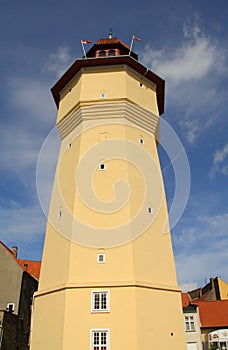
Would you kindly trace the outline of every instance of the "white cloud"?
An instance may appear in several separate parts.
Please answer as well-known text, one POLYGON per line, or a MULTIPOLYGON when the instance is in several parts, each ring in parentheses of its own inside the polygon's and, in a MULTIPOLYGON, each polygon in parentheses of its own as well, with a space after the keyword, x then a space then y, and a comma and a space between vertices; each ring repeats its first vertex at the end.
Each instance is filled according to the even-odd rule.
MULTIPOLYGON (((37 78, 32 78, 24 76, 18 76, 9 80, 8 85, 9 85, 8 94, 10 103, 13 108, 15 113, 21 118, 23 118, 23 122, 26 123, 23 127, 36 123, 37 127, 43 130, 45 127, 49 126, 54 122, 54 118, 56 114, 56 109, 55 104, 50 92, 50 84, 49 80, 40 80, 37 78)), ((17 116, 16 121, 20 122, 21 121, 17 116)))
POLYGON ((178 279, 181 286, 183 286, 190 281, 198 286, 202 286, 207 278, 207 281, 210 277, 221 276, 224 280, 228 280, 227 269, 227 262, 228 258, 227 245, 219 248, 219 252, 213 249, 209 250, 204 248, 204 246, 201 247, 201 251, 194 252, 194 249, 189 255, 185 253, 181 252, 176 255, 176 262, 178 279))
POLYGON ((172 52, 166 52, 166 50, 160 51, 153 50, 148 45, 143 55, 143 61, 160 74, 165 77, 170 84, 175 87, 192 80, 199 80, 206 76, 213 71, 213 75, 217 70, 217 66, 219 66, 219 71, 224 65, 224 59, 225 59, 223 51, 213 44, 210 39, 203 35, 198 27, 193 27, 191 31, 184 27, 184 39, 181 45, 176 48, 174 48, 172 52))
MULTIPOLYGON (((199 218, 201 222, 204 222, 209 225, 211 231, 214 231, 215 228, 217 232, 215 237, 219 237, 221 235, 225 235, 227 234, 228 220, 228 213, 223 213, 225 214, 220 214, 208 216, 204 216, 200 217, 199 218)), ((213 232, 210 233, 213 235, 213 232)))
POLYGON ((48 62, 46 66, 46 68, 49 72, 54 73, 54 75, 58 78, 61 76, 68 67, 72 59, 71 57, 69 48, 65 46, 59 46, 54 54, 50 54, 48 62))
MULTIPOLYGON (((49 82, 44 80, 34 79, 24 76, 22 77, 18 76, 13 78, 9 78, 7 91, 8 103, 7 109, 1 121, 1 162, 0 167, 4 170, 20 177, 24 176, 28 179, 30 174, 28 170, 33 170, 35 175, 36 161, 43 141, 50 130, 55 124, 56 112, 56 108, 52 97, 50 93, 49 82)), ((34 177, 35 184, 35 176, 34 177)))
POLYGON ((217 117, 217 115, 215 114, 211 116, 209 118, 209 115, 206 121, 205 121, 203 117, 203 120, 199 120, 198 118, 194 118, 188 117, 188 115, 182 120, 179 121, 179 125, 185 130, 186 136, 188 143, 193 144, 198 137, 201 133, 203 131, 204 131, 212 125, 215 121, 217 117))
POLYGON ((193 282, 187 282, 189 283, 184 283, 180 285, 180 286, 182 290, 182 292, 187 292, 192 290, 197 289, 198 285, 197 287, 197 283, 193 282))
POLYGON ((228 220, 228 213, 221 213, 223 214, 201 215, 194 215, 194 219, 189 217, 187 222, 185 222, 184 229, 180 231, 178 235, 175 235, 174 240, 177 245, 183 250, 187 251, 197 243, 201 243, 203 242, 205 246, 209 243, 214 241, 215 237, 215 231, 216 233, 216 238, 218 241, 228 238, 227 234, 228 220))
POLYGON ((194 26, 184 26, 183 33, 183 40, 175 47, 168 49, 156 50, 147 45, 143 54, 143 60, 146 65, 166 80, 166 97, 169 105, 174 106, 179 116, 180 125, 186 136, 187 142, 194 143, 201 133, 211 127, 219 115, 219 110, 223 104, 221 101, 226 98, 220 88, 221 82, 224 78, 227 68, 226 64, 228 53, 209 37, 200 32, 200 27, 194 26))
POLYGON ((224 175, 228 175, 228 143, 226 143, 222 149, 217 149, 214 154, 213 157, 213 164, 211 169, 209 173, 210 178, 212 178, 214 177, 216 173, 221 173, 224 175))
POLYGON ((226 280, 228 280, 227 266, 228 254, 227 248, 228 242, 227 230, 228 224, 228 213, 218 214, 203 216, 197 215, 189 219, 189 228, 185 222, 185 227, 178 236, 177 234, 173 237, 174 245, 178 246, 178 251, 175 256, 179 283, 185 290, 188 289, 185 285, 191 281, 199 286, 204 284, 204 280, 214 276, 220 275, 226 280))

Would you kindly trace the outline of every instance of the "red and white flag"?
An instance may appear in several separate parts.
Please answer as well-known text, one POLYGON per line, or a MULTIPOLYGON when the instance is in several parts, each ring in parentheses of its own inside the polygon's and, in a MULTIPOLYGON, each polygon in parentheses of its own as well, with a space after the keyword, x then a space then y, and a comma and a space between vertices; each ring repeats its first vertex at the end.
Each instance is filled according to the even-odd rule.
POLYGON ((134 35, 132 37, 130 48, 129 55, 131 55, 131 53, 133 45, 134 40, 142 42, 142 40, 138 37, 134 35))
POLYGON ((132 38, 134 39, 132 40, 141 41, 143 40, 141 39, 140 38, 135 36, 134 34, 132 38))
POLYGON ((84 44, 88 44, 93 43, 93 41, 81 39, 82 51, 83 49, 84 56, 86 59, 86 54, 84 46, 84 44))
POLYGON ((81 40, 81 44, 88 44, 93 43, 93 41, 87 40, 81 40))

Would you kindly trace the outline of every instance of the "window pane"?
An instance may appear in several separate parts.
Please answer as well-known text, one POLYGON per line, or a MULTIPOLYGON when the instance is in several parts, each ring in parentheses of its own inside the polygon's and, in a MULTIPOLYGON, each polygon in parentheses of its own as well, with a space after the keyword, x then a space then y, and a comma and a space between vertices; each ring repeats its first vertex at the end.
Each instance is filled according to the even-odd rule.
POLYGON ((102 293, 101 296, 101 309, 104 310, 107 308, 106 305, 106 293, 102 293))
POLYGON ((102 332, 101 335, 101 345, 106 345, 106 332, 102 332))
POLYGON ((106 51, 100 51, 99 54, 100 57, 105 57, 106 55, 106 51))
POLYGON ((96 332, 94 334, 94 341, 93 339, 94 345, 99 345, 99 334, 100 333, 96 332))
POLYGON ((109 50, 108 52, 108 56, 115 56, 115 50, 109 50))
POLYGON ((191 322, 191 330, 194 330, 195 329, 194 322, 191 322))
POLYGON ((99 307, 100 301, 99 303, 100 298, 99 293, 95 293, 94 296, 94 309, 99 309, 99 307))

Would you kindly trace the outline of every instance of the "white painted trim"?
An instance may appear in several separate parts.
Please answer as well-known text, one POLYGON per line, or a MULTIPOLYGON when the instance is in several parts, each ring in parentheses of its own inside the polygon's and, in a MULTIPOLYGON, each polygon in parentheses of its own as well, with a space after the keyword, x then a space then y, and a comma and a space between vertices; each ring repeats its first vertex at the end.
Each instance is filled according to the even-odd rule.
MULTIPOLYGON (((109 350, 110 350, 110 329, 108 328, 95 328, 90 330, 90 350, 93 350, 93 333, 96 332, 107 332, 107 342, 106 349, 109 350)), ((99 347, 100 349, 100 344, 99 347)))
POLYGON ((91 313, 105 313, 110 312, 110 290, 104 290, 100 289, 102 290, 92 290, 91 293, 91 313), (94 294, 96 293, 106 293, 106 302, 107 308, 103 310, 101 309, 94 309, 94 294))
POLYGON ((105 262, 105 253, 98 253, 97 256, 97 263, 102 264, 106 263, 105 262), (103 256, 103 261, 101 261, 99 260, 99 256, 103 255, 101 256, 103 256))

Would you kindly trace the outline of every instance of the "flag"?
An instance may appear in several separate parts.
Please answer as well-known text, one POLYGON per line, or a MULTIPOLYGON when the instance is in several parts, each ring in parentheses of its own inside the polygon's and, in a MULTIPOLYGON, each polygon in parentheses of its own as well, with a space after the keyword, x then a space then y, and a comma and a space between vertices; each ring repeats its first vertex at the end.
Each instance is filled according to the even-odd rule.
POLYGON ((134 34, 133 36, 133 40, 139 41, 143 41, 138 37, 137 38, 134 34))
POLYGON ((142 40, 138 37, 134 35, 132 37, 130 48, 129 55, 131 55, 132 48, 134 40, 142 42, 142 40))
POLYGON ((86 54, 84 46, 84 44, 88 44, 93 43, 93 41, 87 40, 85 40, 81 39, 82 51, 83 49, 84 56, 86 59, 86 54))
POLYGON ((87 40, 81 40, 81 44, 88 44, 93 43, 93 41, 87 40))

